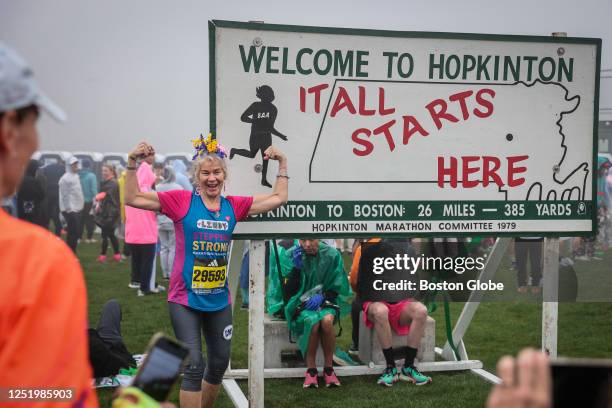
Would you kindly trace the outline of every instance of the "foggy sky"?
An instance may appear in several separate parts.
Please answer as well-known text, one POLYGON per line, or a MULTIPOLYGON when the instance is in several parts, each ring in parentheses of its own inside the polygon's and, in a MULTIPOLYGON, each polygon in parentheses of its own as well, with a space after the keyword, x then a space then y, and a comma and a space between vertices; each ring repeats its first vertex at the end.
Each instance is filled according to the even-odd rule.
MULTIPOLYGON (((127 151, 141 139, 148 139, 161 153, 190 151, 189 139, 208 130, 208 20, 217 19, 241 21, 258 20, 268 23, 397 30, 539 35, 548 35, 556 31, 566 31, 570 36, 603 38, 602 69, 612 69, 611 30, 612 2, 604 0, 566 1, 523 1, 504 2, 491 0, 466 1, 440 0, 435 2, 411 1, 312 0, 308 2, 278 1, 230 1, 90 0, 0 0, 0 40, 17 49, 32 65, 41 87, 68 112, 69 122, 60 126, 45 116, 41 121, 42 149, 57 150, 127 151)), ((612 107, 612 79, 601 79, 602 107, 612 107)))

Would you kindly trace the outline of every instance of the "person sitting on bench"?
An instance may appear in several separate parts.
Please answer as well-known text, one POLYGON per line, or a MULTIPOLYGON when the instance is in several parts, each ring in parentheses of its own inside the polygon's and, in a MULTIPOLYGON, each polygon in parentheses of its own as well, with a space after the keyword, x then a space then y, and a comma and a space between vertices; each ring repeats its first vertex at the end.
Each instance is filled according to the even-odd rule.
MULTIPOLYGON (((411 382, 417 385, 422 385, 431 382, 431 378, 419 372, 414 365, 419 345, 424 334, 428 314, 426 306, 415 299, 416 293, 401 294, 401 299, 380 299, 381 293, 372 294, 371 285, 371 279, 363 279, 368 271, 364 268, 371 269, 373 264, 373 259, 379 257, 393 257, 397 254, 406 254, 413 257, 417 254, 407 240, 381 239, 373 239, 366 243, 362 244, 359 267, 352 270, 351 282, 355 282, 356 295, 362 302, 363 318, 367 328, 374 328, 383 352, 387 366, 376 383, 389 387, 399 380, 411 382), (396 367, 392 342, 392 331, 401 336, 408 336, 404 364, 399 373, 396 367)), ((378 279, 393 272, 388 271, 384 274, 376 275, 378 279)), ((400 292, 394 290, 394 295, 400 292)))
POLYGON ((316 353, 320 343, 325 359, 323 376, 327 387, 341 385, 332 367, 336 333, 333 327, 335 322, 339 322, 341 315, 349 311, 348 301, 352 293, 344 267, 341 255, 337 250, 321 243, 316 239, 301 239, 299 244, 279 254, 282 276, 286 276, 285 289, 293 288, 294 293, 289 299, 284 309, 291 336, 297 339, 298 345, 306 361, 307 369, 303 388, 318 388, 318 373, 315 361, 316 353))

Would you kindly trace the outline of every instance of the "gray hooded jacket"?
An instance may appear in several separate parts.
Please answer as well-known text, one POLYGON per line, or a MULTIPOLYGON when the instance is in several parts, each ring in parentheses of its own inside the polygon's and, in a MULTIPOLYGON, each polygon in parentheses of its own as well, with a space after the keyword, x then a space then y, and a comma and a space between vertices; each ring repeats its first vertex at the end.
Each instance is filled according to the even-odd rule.
MULTIPOLYGON (((164 177, 163 181, 156 185, 156 192, 162 192, 174 190, 185 190, 182 186, 176 182, 175 173, 174 169, 170 166, 165 166, 163 176, 164 177)), ((158 212, 157 217, 157 222, 159 230, 173 230, 174 226, 172 220, 166 216, 158 212)))

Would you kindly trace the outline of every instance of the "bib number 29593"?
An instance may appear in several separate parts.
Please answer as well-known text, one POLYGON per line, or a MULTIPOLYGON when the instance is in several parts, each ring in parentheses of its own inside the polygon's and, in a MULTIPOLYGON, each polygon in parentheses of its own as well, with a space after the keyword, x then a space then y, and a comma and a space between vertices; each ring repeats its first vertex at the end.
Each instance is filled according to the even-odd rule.
POLYGON ((226 280, 226 266, 217 266, 213 267, 209 266, 194 266, 192 276, 192 289, 212 289, 224 287, 226 280))

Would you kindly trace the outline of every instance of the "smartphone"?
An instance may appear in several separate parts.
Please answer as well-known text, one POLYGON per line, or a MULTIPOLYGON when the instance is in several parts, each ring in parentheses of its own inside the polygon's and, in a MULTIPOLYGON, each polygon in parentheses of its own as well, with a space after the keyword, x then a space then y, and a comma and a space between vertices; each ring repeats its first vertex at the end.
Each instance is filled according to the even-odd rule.
POLYGON ((162 333, 157 333, 152 338, 147 349, 146 356, 135 377, 132 385, 140 389, 153 398, 158 401, 166 401, 184 366, 190 351, 186 346, 162 333))
POLYGON ((612 407, 612 360, 598 359, 586 359, 558 358, 551 360, 551 367, 553 383, 553 397, 554 407, 612 407))

